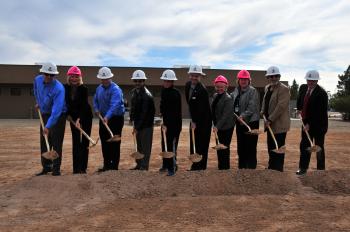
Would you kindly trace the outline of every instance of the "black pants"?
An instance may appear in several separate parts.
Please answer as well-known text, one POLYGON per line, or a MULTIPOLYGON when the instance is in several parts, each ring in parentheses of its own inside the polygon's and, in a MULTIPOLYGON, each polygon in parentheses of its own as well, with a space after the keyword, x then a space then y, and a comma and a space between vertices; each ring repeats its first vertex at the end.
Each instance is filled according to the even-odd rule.
MULTIPOLYGON (((311 153, 307 151, 307 148, 311 146, 306 134, 302 128, 300 147, 300 155, 299 168, 302 169, 306 170, 310 167, 309 166, 311 155, 311 153)), ((317 169, 320 170, 324 170, 325 168, 325 155, 324 144, 325 134, 318 134, 312 133, 312 130, 308 130, 312 141, 314 140, 316 145, 320 146, 322 149, 320 152, 316 153, 317 161, 317 169)))
MULTIPOLYGON (((275 144, 271 135, 269 131, 267 131, 267 142, 268 146, 269 160, 268 169, 276 170, 279 171, 283 172, 285 153, 281 154, 273 152, 272 150, 276 149, 275 144)), ((277 141, 278 147, 285 145, 286 133, 287 135, 286 131, 285 133, 274 134, 275 137, 277 141)))
POLYGON ((144 158, 136 160, 136 168, 143 170, 147 170, 149 169, 149 165, 152 147, 153 135, 153 126, 150 127, 141 129, 142 130, 137 131, 136 137, 137 143, 137 148, 140 153, 144 155, 144 158))
POLYGON ((230 169, 230 146, 232 138, 234 127, 231 128, 226 130, 218 130, 217 134, 218 136, 219 142, 228 147, 226 148, 228 149, 218 150, 217 149, 218 168, 219 170, 223 170, 230 169))
MULTIPOLYGON (((167 148, 168 152, 174 152, 175 154, 175 156, 171 158, 163 158, 163 162, 162 167, 174 172, 175 171, 176 161, 177 150, 179 138, 180 133, 175 133, 168 129, 166 133, 167 144, 167 148)), ((163 153, 165 150, 165 145, 164 140, 163 133, 161 133, 161 137, 162 139, 161 144, 163 153)))
MULTIPOLYGON (((73 173, 85 173, 87 169, 88 162, 89 148, 88 150, 89 144, 89 140, 83 135, 81 135, 80 131, 76 128, 74 124, 70 123, 71 130, 72 134, 72 147, 73 169, 73 173)), ((81 118, 80 121, 80 125, 83 130, 90 136, 91 134, 92 122, 92 118, 87 117, 89 118, 81 118)))
MULTIPOLYGON (((119 163, 120 157, 120 146, 121 142, 120 141, 116 142, 108 142, 106 141, 112 137, 100 119, 99 126, 99 133, 101 141, 102 146, 102 150, 104 162, 103 168, 107 170, 118 170, 119 163)), ((114 116, 109 119, 108 124, 110 128, 114 135, 119 135, 121 136, 123 125, 124 127, 124 117, 122 116, 114 116)))
MULTIPOLYGON (((211 132, 211 124, 205 125, 199 125, 197 124, 194 132, 195 136, 195 139, 196 153, 202 155, 202 159, 200 162, 194 163, 192 164, 191 169, 192 170, 205 170, 207 167, 208 152, 210 140, 211 132)), ((191 130, 191 124, 190 126, 190 153, 192 154, 194 153, 192 139, 193 141, 191 130)))
MULTIPOLYGON (((257 148, 258 136, 256 135, 246 134, 247 131, 248 133, 248 128, 246 126, 242 125, 237 121, 238 122, 236 128, 237 142, 238 164, 238 168, 241 169, 255 169, 257 165, 257 148)), ((258 129, 259 127, 259 121, 253 121, 255 122, 250 122, 248 125, 253 129, 258 129)))
MULTIPOLYGON (((62 148, 64 136, 66 121, 66 116, 64 112, 59 118, 56 124, 51 128, 49 130, 48 140, 50 148, 58 153, 59 157, 53 161, 46 159, 42 156, 41 157, 41 163, 44 171, 50 171, 59 172, 60 170, 61 163, 62 159, 62 148)), ((41 154, 47 152, 47 149, 44 137, 42 128, 40 126, 40 136, 41 154)), ((45 125, 46 124, 50 116, 51 115, 45 114, 42 115, 43 119, 45 125)))

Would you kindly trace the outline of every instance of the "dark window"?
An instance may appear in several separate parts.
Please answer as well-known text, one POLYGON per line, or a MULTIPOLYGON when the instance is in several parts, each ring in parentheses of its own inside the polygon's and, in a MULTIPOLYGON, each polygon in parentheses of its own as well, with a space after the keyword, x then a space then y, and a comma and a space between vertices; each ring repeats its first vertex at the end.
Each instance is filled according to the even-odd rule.
POLYGON ((0 87, 0 96, 2 93, 2 89, 0 87))
POLYGON ((11 88, 10 91, 10 95, 13 96, 20 96, 21 94, 21 89, 19 88, 11 88))

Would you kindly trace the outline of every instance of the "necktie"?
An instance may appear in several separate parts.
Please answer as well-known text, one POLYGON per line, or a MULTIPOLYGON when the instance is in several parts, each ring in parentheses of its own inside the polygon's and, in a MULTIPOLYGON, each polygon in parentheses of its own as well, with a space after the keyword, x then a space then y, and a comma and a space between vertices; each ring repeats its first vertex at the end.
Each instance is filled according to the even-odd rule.
POLYGON ((303 103, 302 114, 302 118, 305 119, 306 119, 307 113, 308 104, 310 96, 311 90, 309 87, 305 95, 303 103))

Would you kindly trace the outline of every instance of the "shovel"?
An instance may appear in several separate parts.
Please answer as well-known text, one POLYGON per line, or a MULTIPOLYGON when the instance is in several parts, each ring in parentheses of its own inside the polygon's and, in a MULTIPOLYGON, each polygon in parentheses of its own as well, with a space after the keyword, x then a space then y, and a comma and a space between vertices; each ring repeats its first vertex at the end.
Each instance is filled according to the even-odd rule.
POLYGON ((160 153, 159 155, 163 157, 164 158, 170 158, 174 157, 175 154, 172 152, 168 152, 167 149, 167 140, 166 136, 165 129, 161 128, 163 137, 164 139, 165 151, 160 153))
MULTIPOLYGON (((285 145, 279 148, 278 145, 278 144, 275 137, 273 132, 270 126, 268 126, 268 129, 274 141, 275 145, 276 148, 273 150, 272 151, 278 154, 282 154, 285 153, 286 148, 285 145)), ((266 117, 265 116, 264 114, 263 116, 264 120, 267 121, 266 117)))
POLYGON ((111 136, 111 138, 106 141, 109 142, 117 142, 121 141, 121 136, 119 135, 114 135, 113 133, 107 124, 102 117, 101 114, 98 114, 99 117, 106 128, 110 134, 111 136))
POLYGON ((312 141, 310 136, 308 132, 305 128, 305 126, 301 117, 300 118, 300 119, 302 123, 302 127, 304 128, 304 132, 305 132, 310 143, 310 147, 307 148, 307 151, 311 152, 309 153, 315 152, 316 152, 316 153, 321 151, 323 149, 319 146, 314 144, 314 142, 312 141))
POLYGON ((244 120, 240 119, 238 115, 234 113, 235 117, 245 126, 248 128, 248 132, 245 133, 247 134, 254 135, 258 135, 264 133, 261 131, 258 130, 260 129, 251 129, 250 127, 244 120))
POLYGON ((225 145, 220 143, 218 137, 217 132, 214 132, 216 142, 216 146, 212 147, 212 149, 218 150, 222 150, 227 149, 227 145, 226 147, 225 145))
POLYGON ((133 152, 130 156, 136 160, 142 159, 144 158, 144 154, 142 154, 139 152, 138 152, 136 139, 136 135, 137 134, 133 133, 133 137, 135 152, 133 152))
POLYGON ((71 117, 67 117, 67 120, 75 126, 81 133, 83 135, 90 141, 92 145, 88 147, 88 149, 93 147, 96 146, 99 140, 99 136, 96 141, 96 142, 90 137, 89 136, 83 129, 77 126, 76 125, 72 118, 71 117))
POLYGON ((194 153, 192 154, 190 154, 189 159, 194 163, 200 162, 202 159, 202 155, 201 155, 197 153, 196 152, 195 141, 195 137, 194 128, 191 128, 192 138, 192 142, 194 153))
MULTIPOLYGON (((54 160, 59 157, 58 153, 56 151, 52 150, 50 152, 50 148, 47 136, 44 132, 43 134, 45 141, 47 149, 47 152, 44 152, 42 155, 45 159, 54 160)), ((42 127, 42 131, 44 131, 44 123, 43 121, 41 112, 39 108, 38 109, 38 113, 40 121, 41 127, 42 127)))

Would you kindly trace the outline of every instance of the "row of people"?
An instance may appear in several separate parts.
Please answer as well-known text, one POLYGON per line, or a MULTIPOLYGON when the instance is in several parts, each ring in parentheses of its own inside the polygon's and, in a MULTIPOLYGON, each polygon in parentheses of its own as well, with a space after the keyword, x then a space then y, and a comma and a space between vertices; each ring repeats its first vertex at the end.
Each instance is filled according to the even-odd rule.
MULTIPOLYGON (((246 133, 250 130, 259 130, 260 115, 264 117, 264 129, 271 128, 267 135, 267 143, 269 158, 268 169, 283 171, 285 152, 276 152, 276 147, 283 147, 290 127, 289 106, 290 95, 289 88, 279 81, 281 76, 278 68, 274 66, 268 68, 266 73, 269 83, 266 87, 261 106, 258 92, 251 84, 250 72, 242 69, 237 76, 237 86, 231 94, 227 92, 229 84, 227 79, 220 75, 214 81, 215 93, 211 102, 206 88, 201 80, 205 75, 201 66, 192 65, 188 71, 189 79, 185 87, 185 95, 189 110, 191 121, 189 130, 194 132, 194 138, 190 132, 190 153, 194 153, 194 145, 196 150, 203 158, 198 162, 194 162, 189 170, 205 170, 207 166, 209 144, 212 130, 218 137, 218 141, 228 148, 217 151, 218 169, 230 169, 230 145, 234 129, 236 125, 238 168, 244 168, 255 169, 257 164, 257 148, 258 136, 246 133)), ((82 73, 78 67, 74 66, 67 71, 67 82, 64 86, 54 77, 58 74, 57 66, 51 63, 45 63, 40 70, 41 74, 36 77, 34 83, 34 93, 37 103, 36 107, 41 110, 45 125, 41 132, 40 138, 41 144, 41 153, 47 152, 44 135, 48 137, 50 147, 57 152, 58 158, 51 160, 41 157, 43 169, 38 175, 44 175, 52 171, 52 175, 60 175, 60 169, 62 157, 62 147, 66 121, 66 117, 70 118, 70 124, 72 135, 73 173, 86 173, 89 153, 89 140, 81 135, 80 127, 90 136, 91 132, 93 115, 88 100, 88 89, 83 83, 82 73)), ((123 93, 120 87, 112 80, 113 74, 108 67, 103 67, 98 72, 97 77, 102 83, 97 87, 93 103, 93 108, 96 114, 100 117, 99 128, 104 163, 102 168, 97 171, 118 170, 120 154, 120 141, 114 142, 107 142, 112 134, 121 136, 124 123, 124 115, 125 111, 123 93), (106 126, 110 127, 111 133, 106 126)), ((326 92, 317 83, 319 76, 318 71, 309 71, 306 76, 307 84, 300 87, 297 108, 300 112, 305 126, 302 130, 302 139, 300 143, 300 158, 298 175, 306 174, 312 153, 306 148, 310 147, 306 132, 310 134, 311 138, 321 149, 317 154, 317 169, 325 169, 324 139, 328 125, 327 108, 328 101, 326 92)), ((136 138, 137 150, 145 156, 141 159, 137 159, 134 170, 148 170, 152 147, 153 125, 155 110, 154 100, 150 92, 145 86, 146 74, 141 70, 136 70, 132 76, 135 87, 131 92, 131 101, 130 120, 133 125, 133 134, 136 138)), ((175 156, 171 158, 163 158, 162 166, 159 171, 167 171, 169 176, 174 175, 177 169, 176 158, 176 152, 182 127, 181 96, 180 91, 173 86, 177 78, 173 70, 167 70, 162 73, 163 87, 161 92, 160 111, 163 120, 162 128, 165 132, 166 139, 162 137, 162 150, 165 150, 165 140, 168 152, 174 152, 175 156)))

